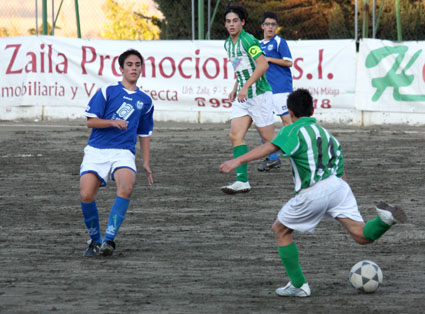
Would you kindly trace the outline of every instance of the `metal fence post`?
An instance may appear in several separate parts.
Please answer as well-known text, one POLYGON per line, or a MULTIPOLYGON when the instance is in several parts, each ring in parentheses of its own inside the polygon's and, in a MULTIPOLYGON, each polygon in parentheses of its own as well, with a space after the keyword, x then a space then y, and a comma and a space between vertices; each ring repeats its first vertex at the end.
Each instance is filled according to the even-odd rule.
POLYGON ((198 39, 204 39, 204 0, 198 0, 198 39))
POLYGON ((399 0, 395 0, 396 13, 397 31, 397 39, 398 41, 402 41, 402 35, 401 20, 400 9, 400 5, 399 0))
POLYGON ((47 20, 47 0, 42 0, 42 33, 43 35, 47 35, 48 31, 47 20))
POLYGON ((80 20, 79 13, 78 0, 75 0, 75 10, 76 16, 77 30, 77 34, 78 38, 81 38, 80 20))

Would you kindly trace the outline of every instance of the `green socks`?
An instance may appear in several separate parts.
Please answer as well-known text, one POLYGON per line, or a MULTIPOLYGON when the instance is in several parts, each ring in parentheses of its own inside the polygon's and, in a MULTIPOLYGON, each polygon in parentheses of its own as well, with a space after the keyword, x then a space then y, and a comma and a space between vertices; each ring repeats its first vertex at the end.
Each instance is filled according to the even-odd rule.
MULTIPOLYGON (((237 181, 246 182, 248 181, 247 170, 247 163, 246 163, 236 168, 237 181)), ((248 152, 248 148, 247 145, 243 144, 245 145, 241 145, 234 147, 233 148, 233 152, 234 158, 236 158, 248 152)))
POLYGON ((387 231, 391 228, 391 226, 386 224, 382 220, 378 215, 376 218, 367 222, 366 223, 363 230, 363 234, 365 238, 374 241, 378 239, 387 231))
POLYGON ((284 246, 278 246, 278 252, 280 257, 289 277, 291 282, 294 287, 299 288, 305 283, 307 282, 299 263, 298 254, 298 250, 294 241, 290 245, 284 246))

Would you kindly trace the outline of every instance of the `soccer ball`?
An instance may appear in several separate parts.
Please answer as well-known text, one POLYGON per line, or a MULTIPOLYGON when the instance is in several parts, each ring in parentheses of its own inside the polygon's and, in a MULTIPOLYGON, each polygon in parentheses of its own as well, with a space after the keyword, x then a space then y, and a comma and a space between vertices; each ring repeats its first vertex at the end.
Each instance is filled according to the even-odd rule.
POLYGON ((379 266, 375 263, 366 259, 355 264, 351 269, 349 273, 349 280, 353 287, 359 291, 367 293, 371 293, 375 292, 383 281, 383 275, 382 271, 379 266))

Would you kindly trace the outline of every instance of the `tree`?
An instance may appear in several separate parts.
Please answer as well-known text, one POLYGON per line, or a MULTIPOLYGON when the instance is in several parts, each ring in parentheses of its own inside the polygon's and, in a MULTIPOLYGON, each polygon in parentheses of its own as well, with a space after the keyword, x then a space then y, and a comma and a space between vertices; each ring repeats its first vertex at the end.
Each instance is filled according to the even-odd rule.
POLYGON ((157 25, 161 28, 161 39, 192 39, 192 17, 191 0, 182 0, 178 1, 170 0, 154 0, 157 4, 159 9, 165 17, 163 21, 158 21, 157 25))
MULTIPOLYGON (((52 27, 48 21, 47 24, 47 34, 51 35, 52 27)), ((36 35, 36 29, 34 28, 30 28, 28 31, 29 35, 36 35)), ((39 35, 43 34, 43 27, 41 24, 38 28, 38 33, 39 35)), ((55 29, 61 29, 61 27, 55 25, 55 29)))
POLYGON ((8 29, 4 27, 0 27, 0 37, 9 37, 9 33, 8 29))
MULTIPOLYGON (((248 17, 245 30, 260 39, 263 35, 260 25, 264 11, 273 11, 278 15, 280 27, 277 33, 287 40, 314 39, 354 38, 354 28, 355 0, 287 0, 283 1, 273 0, 241 0, 235 1, 221 0, 211 30, 211 39, 225 39, 228 35, 224 27, 224 14, 226 6, 230 3, 242 5, 248 10, 248 17)), ((192 39, 191 25, 192 13, 191 0, 154 0, 165 17, 158 25, 162 30, 161 39, 192 39)), ((417 40, 425 38, 425 0, 400 0, 403 36, 403 40, 417 40)), ((396 40, 396 27, 394 7, 394 0, 386 0, 382 17, 377 34, 378 38, 396 40)), ((204 37, 207 31, 207 0, 204 1, 205 12, 204 37)), ((195 1, 195 32, 198 30, 197 9, 198 1, 195 1)), ((359 35, 361 36, 362 14, 359 15, 359 35)), ((211 11, 214 9, 218 0, 211 0, 211 11)), ((376 0, 377 11, 382 4, 383 0, 376 0)), ((359 1, 359 13, 363 10, 363 1, 359 1)), ((371 34, 372 23, 369 22, 369 34, 371 34)), ((196 33, 195 38, 200 37, 196 33)))
POLYGON ((104 11, 109 22, 104 25, 104 31, 102 32, 102 36, 109 39, 132 40, 148 40, 159 39, 160 29, 153 23, 160 19, 156 16, 148 16, 148 10, 147 5, 143 4, 140 10, 134 10, 135 3, 130 1, 126 2, 126 6, 124 7, 114 0, 106 0, 102 7, 103 11, 104 11))

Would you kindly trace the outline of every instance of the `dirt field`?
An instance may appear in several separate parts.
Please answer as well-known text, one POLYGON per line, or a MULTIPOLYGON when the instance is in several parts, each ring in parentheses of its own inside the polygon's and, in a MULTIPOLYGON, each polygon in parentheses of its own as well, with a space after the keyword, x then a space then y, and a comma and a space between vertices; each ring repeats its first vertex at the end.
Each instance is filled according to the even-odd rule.
MULTIPOLYGON (((323 220, 314 234, 295 233, 294 237, 299 249, 301 263, 312 290, 312 297, 303 299, 282 298, 275 295, 274 290, 288 281, 277 253, 271 226, 280 207, 292 194, 293 186, 287 159, 280 170, 262 174, 256 170, 257 162, 248 166, 252 191, 244 195, 224 195, 218 188, 233 181, 234 175, 225 175, 218 172, 219 163, 231 157, 231 146, 227 137, 229 124, 192 125, 158 122, 152 138, 152 162, 155 184, 150 188, 142 171, 138 175, 138 180, 126 219, 116 239, 117 249, 111 258, 82 258, 88 236, 84 226, 79 201, 79 168, 89 133, 83 121, 65 122, 0 122, 0 313, 11 313, 303 313, 423 313, 425 288, 425 247, 424 210, 425 128, 381 127, 360 128, 354 127, 327 126, 343 145, 347 176, 365 219, 375 218, 374 204, 380 200, 401 204, 409 214, 408 224, 394 226, 382 239, 370 246, 356 245, 335 221, 323 220), (350 285, 347 279, 351 266, 361 259, 373 260, 382 267, 385 282, 374 295, 358 294, 350 285)), ((109 210, 115 197, 115 186, 110 185, 99 192, 101 227, 104 232, 109 210)), ((247 142, 251 148, 259 142, 256 131, 248 132, 247 142)))

